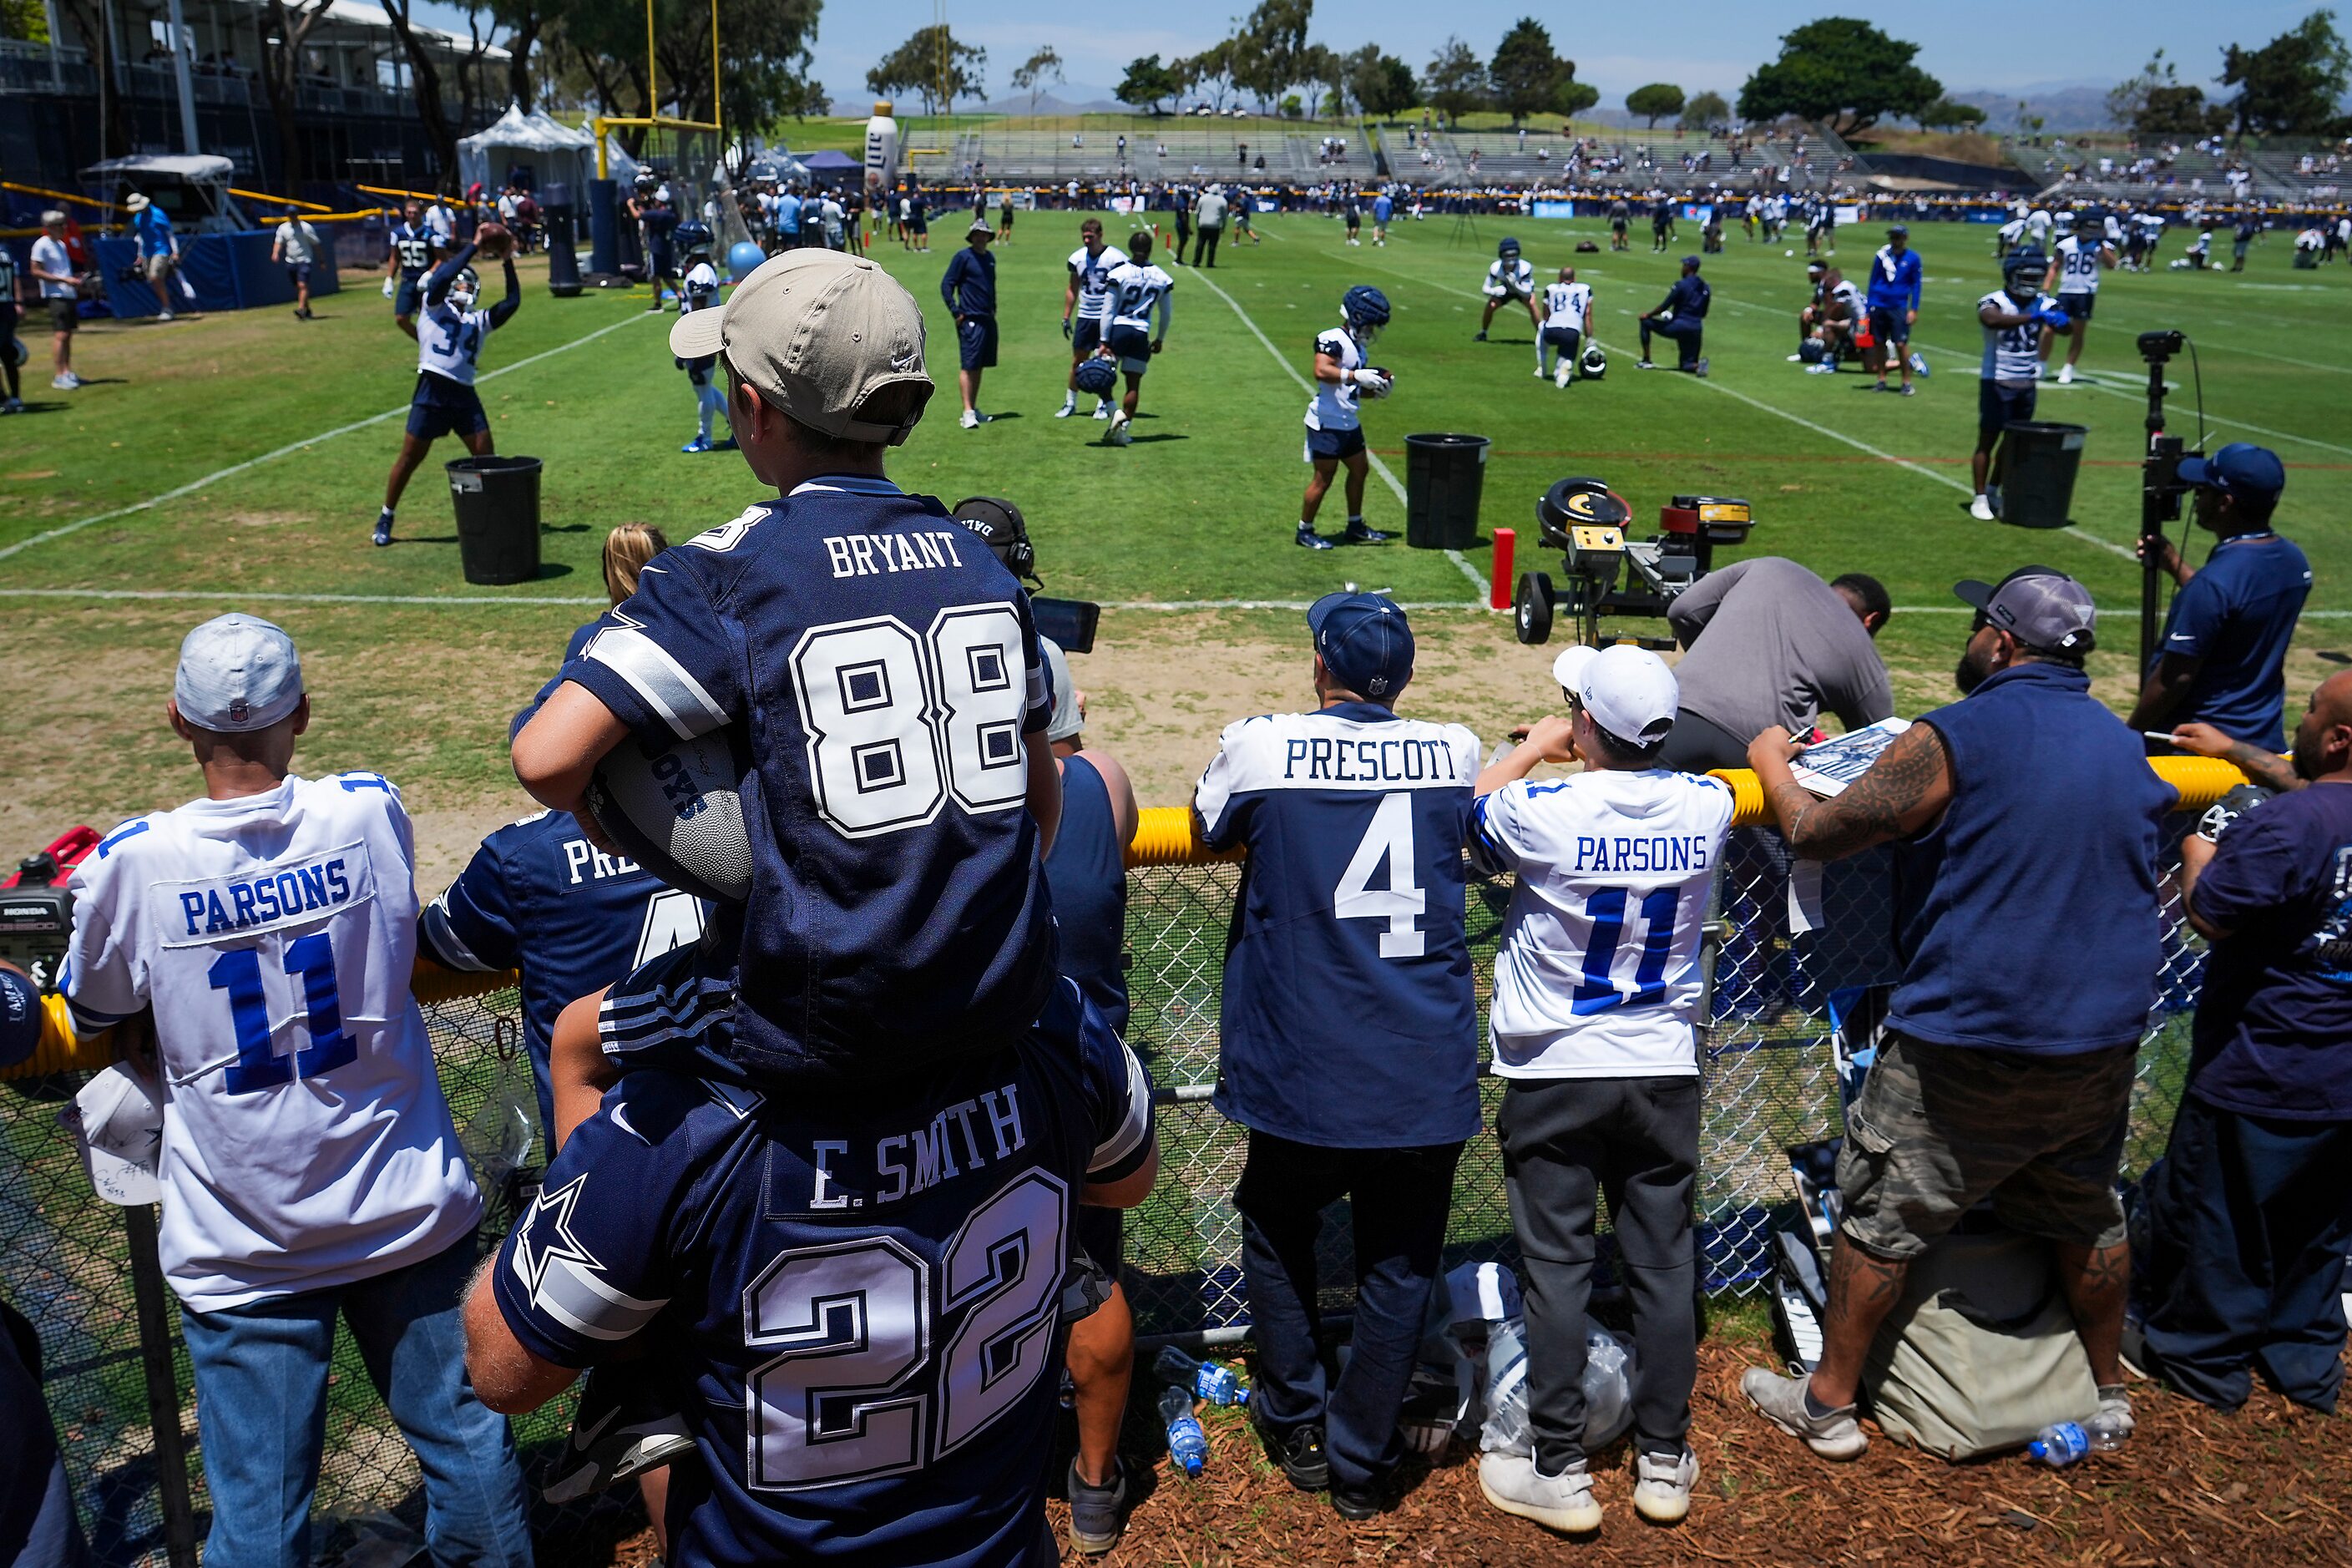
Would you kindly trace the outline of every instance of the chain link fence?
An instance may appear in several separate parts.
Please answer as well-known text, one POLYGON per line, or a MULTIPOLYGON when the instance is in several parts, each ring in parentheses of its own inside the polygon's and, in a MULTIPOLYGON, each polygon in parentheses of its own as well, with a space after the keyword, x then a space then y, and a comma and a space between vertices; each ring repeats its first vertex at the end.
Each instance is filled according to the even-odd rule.
MULTIPOLYGON (((1793 867, 1773 830, 1740 826, 1726 848, 1706 952, 1712 984, 1700 1052, 1706 1103, 1697 1207, 1703 1278, 1709 1291, 1748 1293, 1764 1287, 1774 1209, 1792 1198, 1787 1148, 1840 1131, 1836 1021, 1893 976, 1888 864, 1883 853, 1829 868, 1793 867)), ((206 1511, 188 1364, 168 1295, 142 1343, 125 1213, 96 1198, 56 1112, 79 1075, 55 1074, 0 1087, 0 1294, 39 1331, 47 1396, 85 1528, 103 1564, 194 1562, 170 1550, 157 1413, 175 1403, 194 1519, 206 1511)), ((1245 1138, 1213 1109, 1223 959, 1239 867, 1174 855, 1129 871, 1131 1037, 1160 1089, 1162 1167, 1156 1193, 1128 1218, 1125 1281, 1141 1336, 1229 1344, 1246 1332, 1239 1222, 1232 1203, 1245 1138)), ((530 1194, 543 1152, 513 989, 435 996, 425 1006, 443 1087, 489 1205, 480 1240, 494 1248, 530 1194)), ((422 1507, 415 1461, 376 1397, 347 1333, 338 1340, 317 1513, 323 1560, 404 1562, 370 1542, 415 1540, 422 1507)), ((2184 811, 2165 834, 2165 963, 2142 1053, 2126 1169, 2136 1173, 2159 1152, 2187 1072, 2189 1017, 2201 975, 2202 948, 2179 910, 2177 842, 2194 820, 2184 811)), ((1496 1142, 1478 1138, 1460 1161, 1446 1263, 1515 1257, 1496 1142)), ((577 1561, 639 1524, 633 1498, 610 1495, 536 1520, 542 1562, 577 1561)), ((1467 916, 1482 1012, 1509 896, 1508 882, 1472 882, 1467 916)), ((1327 1313, 1346 1311, 1353 1280, 1345 1205, 1334 1205, 1322 1237, 1322 1300, 1327 1313)), ((516 1425, 534 1492, 569 1429, 570 1394, 516 1425)), ((1502 1085, 1487 1078, 1483 1099, 1493 1110, 1502 1085)), ((2218 788, 2183 803, 2202 807, 2218 788)))

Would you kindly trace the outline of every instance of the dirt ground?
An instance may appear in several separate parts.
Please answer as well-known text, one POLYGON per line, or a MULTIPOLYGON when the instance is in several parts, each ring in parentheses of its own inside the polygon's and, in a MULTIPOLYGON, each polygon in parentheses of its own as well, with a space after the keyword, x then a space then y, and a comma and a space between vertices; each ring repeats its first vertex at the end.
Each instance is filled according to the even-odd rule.
MULTIPOLYGON (((2017 1454, 1954 1466, 1874 1435, 1870 1452, 1849 1465, 1824 1463, 1754 1415, 1737 1387, 1741 1370, 1771 1358, 1752 1334, 1736 1329, 1701 1345, 1692 1442, 1702 1469, 1690 1519, 1671 1530, 1647 1524, 1631 1509, 1632 1458, 1621 1443, 1593 1464, 1605 1523, 1594 1538, 1563 1538, 1496 1510, 1479 1495, 1475 1455, 1459 1443, 1433 1468, 1414 1475, 1392 1510, 1363 1525, 1340 1521, 1325 1498, 1292 1490, 1234 1411, 1204 1412, 1212 1450, 1202 1479, 1183 1479, 1131 1420, 1127 1461, 1142 1491, 1121 1546, 1092 1561, 1065 1548, 1065 1564, 1101 1562, 1108 1568, 1254 1568, 1268 1564, 1432 1563, 1452 1568, 1505 1568, 1530 1563, 1690 1568, 1701 1563, 1911 1565, 1964 1568, 2184 1568, 2196 1564, 2352 1563, 2352 1423, 2302 1410, 2263 1390, 2237 1414, 2216 1413, 2142 1383, 2133 1389, 2138 1430, 2125 1450, 2054 1472, 2017 1454)), ((621 1568, 643 1568, 654 1559, 649 1530, 616 1542, 612 1561, 621 1568)), ((1049 1504, 1057 1535, 1066 1528, 1066 1508, 1049 1504)))

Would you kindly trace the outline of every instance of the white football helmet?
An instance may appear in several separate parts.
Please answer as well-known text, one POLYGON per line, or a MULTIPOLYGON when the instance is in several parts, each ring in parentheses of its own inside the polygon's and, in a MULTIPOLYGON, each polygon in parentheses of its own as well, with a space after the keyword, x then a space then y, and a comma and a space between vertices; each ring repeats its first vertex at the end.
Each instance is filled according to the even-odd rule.
POLYGON ((450 307, 462 314, 474 309, 479 297, 480 288, 478 276, 470 266, 461 269, 451 284, 446 298, 450 307))

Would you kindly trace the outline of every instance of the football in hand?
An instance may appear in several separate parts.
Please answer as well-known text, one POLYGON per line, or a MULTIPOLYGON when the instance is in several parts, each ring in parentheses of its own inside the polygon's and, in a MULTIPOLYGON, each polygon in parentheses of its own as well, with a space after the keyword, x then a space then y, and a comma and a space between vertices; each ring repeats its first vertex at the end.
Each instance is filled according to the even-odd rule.
POLYGON ((510 255, 514 247, 514 237, 506 226, 497 222, 485 222, 478 226, 474 237, 478 253, 488 259, 499 260, 510 255))

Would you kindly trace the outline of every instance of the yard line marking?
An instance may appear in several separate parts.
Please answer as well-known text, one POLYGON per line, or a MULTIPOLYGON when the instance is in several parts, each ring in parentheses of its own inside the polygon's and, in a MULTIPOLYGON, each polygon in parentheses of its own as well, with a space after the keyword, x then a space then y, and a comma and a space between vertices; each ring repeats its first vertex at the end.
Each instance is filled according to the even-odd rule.
MULTIPOLYGON (((407 412, 408 405, 404 405, 320 433, 232 465, 143 500, 55 527, 0 549, 0 560, 12 557, 33 547, 71 534, 88 527, 141 512, 195 492, 220 480, 333 438, 391 420, 407 412)), ((477 376, 477 383, 490 380, 569 351, 644 319, 649 310, 615 321, 569 342, 477 376)))
MULTIPOLYGON (((1316 387, 1288 361, 1233 297, 1202 272, 1196 272, 1199 280, 1224 301, 1287 374, 1312 397, 1316 387)), ((1459 551, 1448 549, 1444 553, 1472 584, 1477 594, 1476 604, 1484 606, 1488 584, 1459 551)), ((1377 471, 1394 494, 1401 506, 1407 504, 1406 490, 1382 458, 1366 451, 1370 467, 1377 471)))

